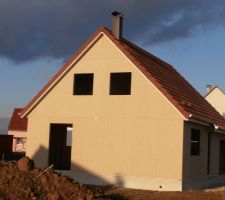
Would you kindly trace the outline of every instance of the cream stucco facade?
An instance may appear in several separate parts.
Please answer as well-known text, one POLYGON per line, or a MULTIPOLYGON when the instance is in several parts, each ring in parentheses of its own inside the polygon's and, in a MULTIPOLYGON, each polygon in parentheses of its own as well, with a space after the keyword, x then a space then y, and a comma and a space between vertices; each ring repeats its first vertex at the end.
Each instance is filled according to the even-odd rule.
POLYGON ((205 97, 208 102, 222 115, 225 116, 225 95, 223 91, 217 87, 212 90, 214 91, 212 91, 205 97))
MULTIPOLYGON (((207 177, 205 166, 207 157, 205 152, 206 150, 204 145, 208 143, 206 137, 209 128, 185 122, 184 118, 181 114, 132 63, 128 58, 123 55, 120 51, 104 34, 75 65, 63 78, 32 111, 28 116, 28 128, 27 155, 34 159, 37 166, 44 167, 48 165, 49 153, 49 140, 50 124, 54 123, 63 124, 72 124, 73 128, 72 135, 71 170, 63 172, 81 182, 95 184, 115 184, 131 188, 135 188, 159 190, 175 190, 179 191, 190 188, 193 184, 192 182, 196 183, 198 187, 202 187, 201 183, 194 179, 207 177), (109 95, 110 72, 132 72, 131 91, 131 95, 109 95), (73 81, 74 75, 80 73, 94 73, 93 95, 83 96, 73 96, 73 81), (189 136, 191 126, 198 126, 202 131, 201 157, 195 158, 189 156, 189 136)), ((212 174, 218 175, 217 166, 214 161, 210 162, 212 174)), ((216 155, 211 159, 217 159, 216 155)), ((217 137, 215 134, 215 144, 217 137)))

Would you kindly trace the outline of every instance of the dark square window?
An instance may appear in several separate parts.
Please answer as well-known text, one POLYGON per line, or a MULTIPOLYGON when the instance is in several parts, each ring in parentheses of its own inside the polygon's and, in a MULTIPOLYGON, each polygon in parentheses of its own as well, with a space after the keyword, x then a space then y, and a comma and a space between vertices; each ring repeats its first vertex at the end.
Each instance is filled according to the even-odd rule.
POLYGON ((120 73, 111 73, 110 76, 110 95, 130 95, 131 93, 131 73, 129 72, 124 72, 120 73))
POLYGON ((191 129, 191 155, 196 156, 200 155, 200 130, 198 129, 191 129))
POLYGON ((74 79, 73 94, 76 95, 92 95, 93 93, 93 79, 94 75, 91 73, 87 73, 85 74, 76 74, 74 75, 74 79))

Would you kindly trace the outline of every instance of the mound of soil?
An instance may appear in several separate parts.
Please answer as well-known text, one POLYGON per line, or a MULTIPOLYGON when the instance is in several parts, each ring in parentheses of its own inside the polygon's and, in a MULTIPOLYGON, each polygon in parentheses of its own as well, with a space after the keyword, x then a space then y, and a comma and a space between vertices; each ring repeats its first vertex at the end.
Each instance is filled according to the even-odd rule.
POLYGON ((44 170, 44 169, 33 168, 33 163, 28 157, 24 157, 24 159, 17 162, 0 162, 0 200, 225 200, 225 190, 213 192, 198 191, 176 192, 162 192, 143 190, 127 189, 113 186, 97 187, 99 186, 84 185, 73 180, 56 172, 52 169, 50 169, 44 174, 37 178, 44 170))
POLYGON ((50 200, 104 200, 109 199, 104 196, 103 191, 97 187, 89 188, 81 183, 75 182, 71 179, 58 173, 51 169, 41 176, 39 178, 35 179, 43 170, 37 168, 29 170, 19 170, 17 162, 5 162, 0 164, 0 199, 9 200, 33 200, 37 199, 50 200))

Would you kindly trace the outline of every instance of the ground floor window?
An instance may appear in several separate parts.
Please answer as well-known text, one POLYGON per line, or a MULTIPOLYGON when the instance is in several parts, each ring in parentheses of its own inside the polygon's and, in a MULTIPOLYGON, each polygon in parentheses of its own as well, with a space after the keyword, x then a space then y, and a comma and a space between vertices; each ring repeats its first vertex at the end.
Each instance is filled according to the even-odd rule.
POLYGON ((199 156, 200 154, 200 130, 198 129, 191 129, 191 155, 194 156, 199 156))
POLYGON ((16 144, 19 145, 24 145, 25 141, 25 139, 23 138, 16 138, 16 144))

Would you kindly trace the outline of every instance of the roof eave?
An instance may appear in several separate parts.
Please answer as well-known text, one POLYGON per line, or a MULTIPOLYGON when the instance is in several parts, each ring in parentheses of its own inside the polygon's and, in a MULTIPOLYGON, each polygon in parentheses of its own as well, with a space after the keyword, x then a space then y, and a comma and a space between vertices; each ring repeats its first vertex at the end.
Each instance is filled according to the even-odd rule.
POLYGON ((27 132, 27 129, 25 130, 12 129, 8 129, 8 131, 12 131, 21 132, 27 132))
POLYGON ((214 123, 215 132, 218 133, 224 133, 225 135, 225 128, 221 128, 221 127, 215 124, 214 123))
POLYGON ((215 124, 214 122, 204 119, 203 118, 193 114, 190 114, 188 120, 188 121, 196 123, 204 126, 211 127, 212 127, 214 132, 219 133, 225 133, 225 128, 223 128, 215 124))

